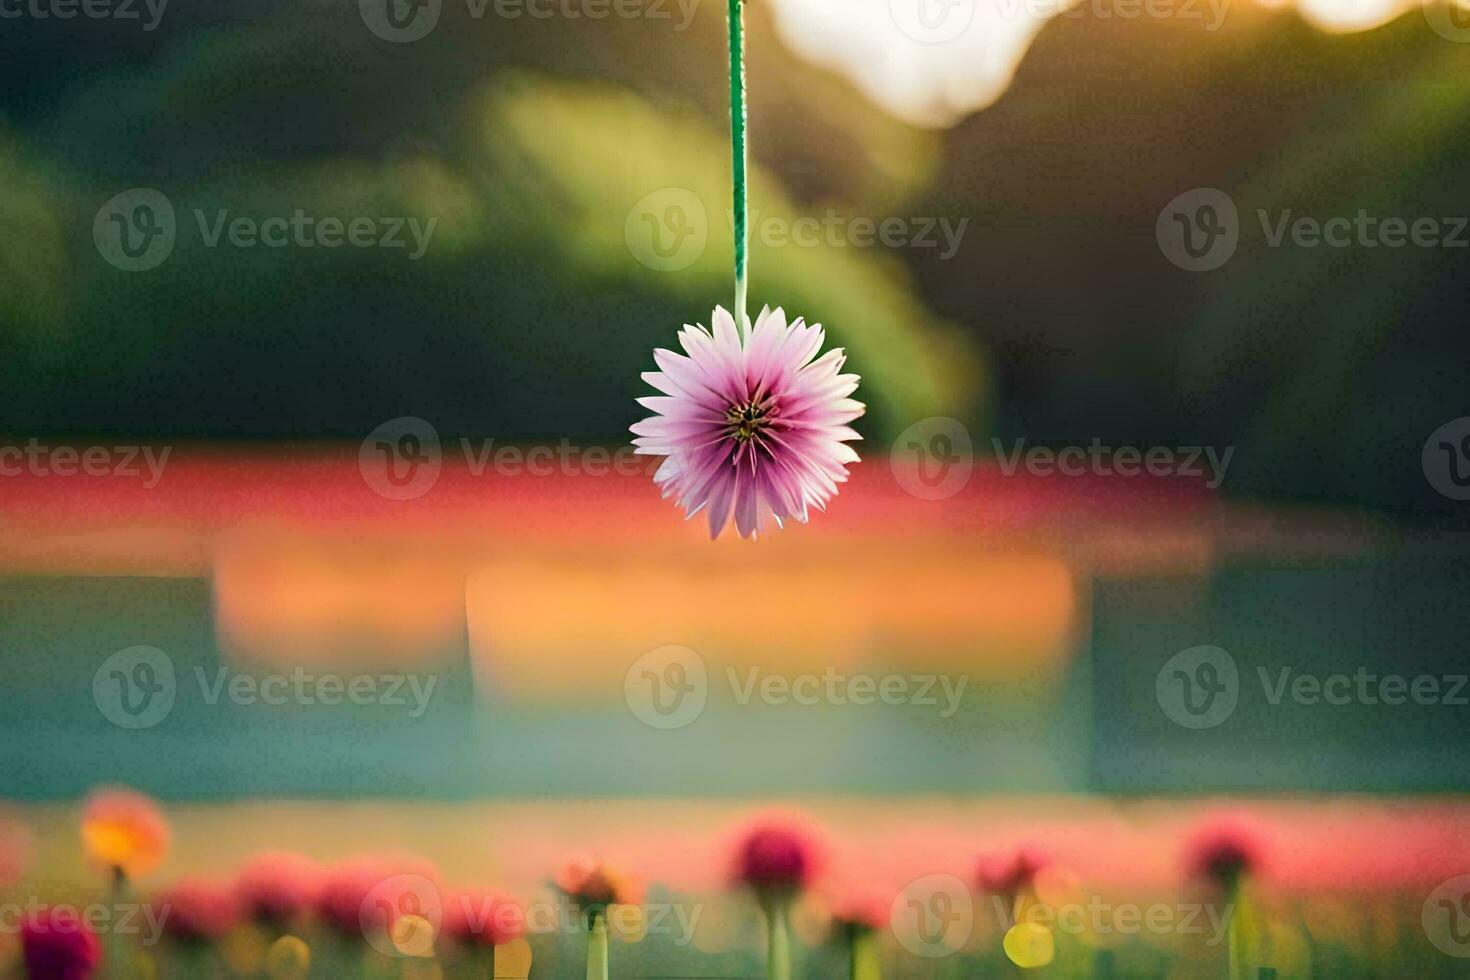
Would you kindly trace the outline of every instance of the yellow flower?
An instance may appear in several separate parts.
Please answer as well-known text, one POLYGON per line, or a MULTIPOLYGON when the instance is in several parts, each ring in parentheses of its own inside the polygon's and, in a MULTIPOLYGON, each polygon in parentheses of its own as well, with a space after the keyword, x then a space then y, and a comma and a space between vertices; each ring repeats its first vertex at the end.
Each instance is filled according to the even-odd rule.
POLYGON ((164 858, 170 839, 169 827, 159 807, 151 798, 127 789, 104 789, 94 791, 84 804, 82 819, 82 840, 85 853, 90 861, 105 868, 119 870, 130 877, 145 874, 155 868, 164 858))

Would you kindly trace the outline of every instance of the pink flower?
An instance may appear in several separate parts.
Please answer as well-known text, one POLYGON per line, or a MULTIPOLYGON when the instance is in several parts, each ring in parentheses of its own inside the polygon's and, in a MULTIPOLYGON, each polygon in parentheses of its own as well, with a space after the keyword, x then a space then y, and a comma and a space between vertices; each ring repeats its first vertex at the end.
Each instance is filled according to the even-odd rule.
POLYGON ((366 936, 376 932, 386 932, 401 915, 412 914, 423 916, 437 929, 441 915, 437 869, 420 858, 401 856, 355 858, 334 867, 327 872, 317 898, 317 907, 323 919, 343 933, 352 936, 366 936))
POLYGON ((85 923, 76 909, 46 908, 27 915, 21 925, 21 940, 27 976, 33 980, 88 980, 96 974, 101 960, 101 947, 98 937, 85 923))
POLYGON ((1190 878, 1225 888, 1231 888, 1244 876, 1258 872, 1262 866, 1265 847, 1260 832, 1243 820, 1234 818, 1218 818, 1197 828, 1186 844, 1184 856, 1185 871, 1190 878))
POLYGON ((283 926, 314 905, 321 889, 323 872, 316 862, 305 856, 290 852, 266 852, 254 856, 241 871, 236 882, 236 891, 244 912, 257 921, 283 926))
POLYGON ((744 884, 763 894, 789 895, 804 889, 815 875, 818 862, 815 845, 805 831, 786 823, 771 822, 757 824, 749 830, 736 848, 734 876, 737 882, 744 884))
POLYGON ((499 946, 508 943, 522 935, 525 929, 525 910, 514 900, 485 891, 467 890, 447 896, 443 911, 443 931, 446 936, 461 943, 499 946))
POLYGON ((182 879, 155 901, 163 916, 163 929, 176 938, 195 941, 208 941, 220 938, 231 930, 239 919, 240 907, 233 888, 195 879, 182 879))
POLYGON ((1021 891, 1031 888, 1038 872, 1050 863, 1049 858, 1036 847, 1019 847, 1011 852, 981 858, 977 870, 977 882, 981 890, 991 894, 1004 896, 1014 899, 1021 891))
POLYGON ((613 904, 637 905, 642 899, 642 887, 635 882, 593 858, 579 857, 568 862, 556 877, 555 886, 580 906, 593 909, 613 904))
POLYGON ((712 316, 713 333, 700 326, 686 326, 679 336, 687 357, 661 348, 653 353, 659 372, 646 372, 641 377, 664 395, 639 398, 640 404, 658 414, 632 425, 637 453, 667 457, 653 478, 666 498, 673 495, 689 517, 705 508, 712 538, 718 536, 732 512, 739 535, 753 539, 772 517, 779 528, 787 517, 806 523, 809 506, 822 509, 848 475, 846 465, 859 459, 847 442, 862 438, 848 424, 862 415, 866 406, 850 398, 858 383, 858 375, 839 373, 846 359, 840 347, 814 359, 825 337, 820 325, 807 325, 799 318, 788 325, 783 311, 764 309, 743 341, 731 314, 717 307, 712 316))

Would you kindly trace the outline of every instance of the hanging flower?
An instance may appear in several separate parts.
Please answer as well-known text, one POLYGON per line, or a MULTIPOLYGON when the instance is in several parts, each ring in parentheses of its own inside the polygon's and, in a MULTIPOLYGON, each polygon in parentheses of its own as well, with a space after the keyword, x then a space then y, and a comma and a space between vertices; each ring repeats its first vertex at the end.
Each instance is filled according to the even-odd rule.
POLYGON ((840 347, 817 357, 825 338, 822 326, 797 319, 788 325, 783 309, 764 310, 742 339, 731 314, 719 307, 712 314, 713 333, 702 326, 686 326, 679 336, 685 355, 659 348, 653 355, 660 370, 641 376, 664 395, 640 398, 639 403, 657 414, 631 426, 637 453, 665 457, 654 478, 665 498, 672 496, 689 517, 705 509, 712 538, 717 537, 732 515, 741 537, 753 538, 773 520, 779 528, 787 518, 805 523, 811 506, 821 510, 847 478, 847 465, 859 459, 847 442, 862 438, 848 424, 864 414, 865 406, 849 397, 858 387, 858 375, 840 373, 846 358, 840 347))
POLYGON ((162 861, 170 839, 169 827, 158 805, 148 796, 126 789, 102 789, 89 796, 83 807, 82 836, 85 853, 94 863, 128 877, 146 874, 162 861))
POLYGON ((27 976, 33 980, 88 980, 97 974, 101 960, 101 945, 97 935, 81 917, 77 910, 64 908, 41 908, 25 917, 21 925, 20 935, 27 976))

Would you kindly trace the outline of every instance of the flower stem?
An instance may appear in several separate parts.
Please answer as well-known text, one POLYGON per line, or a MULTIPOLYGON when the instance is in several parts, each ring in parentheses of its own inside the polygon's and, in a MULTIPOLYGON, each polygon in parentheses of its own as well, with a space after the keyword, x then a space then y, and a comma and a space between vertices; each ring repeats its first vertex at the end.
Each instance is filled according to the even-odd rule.
POLYGON ((748 336, 750 327, 747 310, 747 250, 748 240, 747 205, 746 92, 743 41, 744 30, 743 13, 744 0, 728 0, 732 175, 735 287, 734 315, 743 336, 748 336))
POLYGON ((768 935, 767 980, 791 980, 790 951, 788 920, 789 904, 785 901, 772 901, 766 905, 768 935))
POLYGON ((849 980, 880 980, 881 975, 876 936, 870 930, 860 929, 853 932, 850 945, 850 959, 849 980))
POLYGON ((587 980, 608 980, 609 974, 608 939, 605 914, 593 913, 589 921, 587 967, 586 976, 587 980))

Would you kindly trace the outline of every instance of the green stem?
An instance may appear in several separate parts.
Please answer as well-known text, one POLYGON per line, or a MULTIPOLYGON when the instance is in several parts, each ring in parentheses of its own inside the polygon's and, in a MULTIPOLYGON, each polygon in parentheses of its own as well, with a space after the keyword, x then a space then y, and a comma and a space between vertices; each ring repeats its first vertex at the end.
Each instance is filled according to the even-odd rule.
POLYGON ((788 921, 788 903, 784 901, 772 901, 766 907, 768 938, 767 975, 768 980, 791 980, 791 963, 788 921))
MULTIPOLYGON (((123 939, 117 932, 110 931, 101 937, 103 957, 106 975, 122 980, 131 974, 128 952, 123 939)), ((112 869, 109 897, 114 909, 120 908, 129 901, 130 895, 129 883, 125 871, 120 865, 112 869)))
POLYGON ((850 980, 880 980, 880 967, 877 938, 872 931, 865 929, 856 929, 852 935, 850 953, 851 957, 849 974, 850 980))
POLYGON ((743 0, 728 0, 731 131, 735 284, 734 316, 743 336, 748 336, 750 326, 747 311, 747 246, 748 242, 747 211, 746 87, 743 51, 743 0))
POLYGON ((608 980, 609 972, 608 939, 606 919, 605 915, 600 913, 592 913, 589 922, 587 967, 586 976, 587 980, 608 980))

